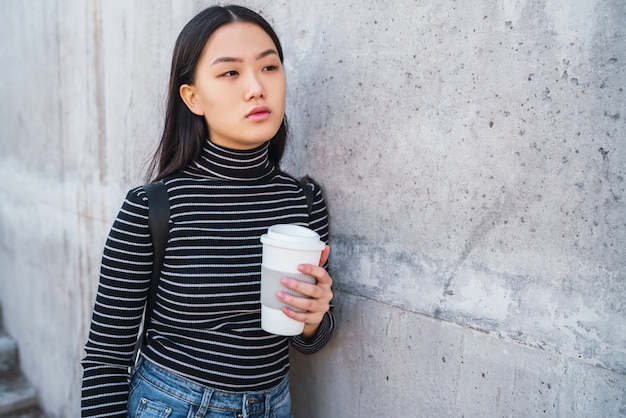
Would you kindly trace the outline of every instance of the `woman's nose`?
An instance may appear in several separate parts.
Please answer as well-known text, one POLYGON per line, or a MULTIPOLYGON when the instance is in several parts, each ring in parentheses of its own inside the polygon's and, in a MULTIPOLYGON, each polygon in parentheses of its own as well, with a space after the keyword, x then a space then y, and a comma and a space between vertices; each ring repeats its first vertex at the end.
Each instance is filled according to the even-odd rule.
POLYGON ((254 98, 259 98, 264 96, 264 89, 262 84, 257 74, 251 74, 246 78, 248 79, 246 97, 246 101, 254 98))

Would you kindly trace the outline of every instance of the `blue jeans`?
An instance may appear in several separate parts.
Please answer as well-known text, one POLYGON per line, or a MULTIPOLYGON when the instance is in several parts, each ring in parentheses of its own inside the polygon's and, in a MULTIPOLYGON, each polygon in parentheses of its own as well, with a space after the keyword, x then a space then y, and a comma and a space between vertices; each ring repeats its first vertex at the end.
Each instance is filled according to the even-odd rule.
POLYGON ((227 392, 208 387, 177 376, 146 360, 142 360, 134 372, 130 384, 130 392, 128 404, 128 418, 137 418, 164 417, 171 418, 292 418, 288 376, 275 387, 266 391, 256 392, 227 392))

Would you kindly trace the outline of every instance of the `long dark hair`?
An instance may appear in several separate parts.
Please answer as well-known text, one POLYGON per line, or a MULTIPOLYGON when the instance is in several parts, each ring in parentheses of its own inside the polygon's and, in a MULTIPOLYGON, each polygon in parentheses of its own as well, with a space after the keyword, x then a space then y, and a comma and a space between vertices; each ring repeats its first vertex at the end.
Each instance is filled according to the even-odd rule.
MULTIPOLYGON (((266 20, 258 14, 244 7, 231 5, 223 7, 215 6, 207 8, 190 20, 180 33, 174 47, 169 85, 164 127, 160 143, 148 167, 147 180, 156 181, 166 176, 180 171, 200 156, 204 141, 208 139, 208 129, 205 118, 192 113, 180 97, 180 86, 184 84, 193 84, 197 65, 206 42, 215 31, 226 24, 234 22, 247 22, 255 24, 264 30, 275 44, 281 62, 283 62, 283 53, 280 42, 275 32, 266 20)), ((269 160, 278 167, 284 152, 288 130, 285 116, 278 131, 270 141, 269 148, 269 160)))

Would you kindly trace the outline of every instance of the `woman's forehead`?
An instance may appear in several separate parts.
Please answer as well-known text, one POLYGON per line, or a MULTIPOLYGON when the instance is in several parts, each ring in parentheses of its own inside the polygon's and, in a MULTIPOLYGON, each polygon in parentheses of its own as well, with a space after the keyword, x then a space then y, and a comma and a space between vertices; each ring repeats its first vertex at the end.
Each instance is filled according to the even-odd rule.
POLYGON ((242 59, 255 59, 262 58, 260 55, 268 56, 267 51, 272 50, 277 53, 275 44, 270 36, 259 26, 253 23, 245 22, 234 22, 225 25, 217 29, 208 39, 203 50, 203 54, 208 61, 212 62, 225 58, 242 59))

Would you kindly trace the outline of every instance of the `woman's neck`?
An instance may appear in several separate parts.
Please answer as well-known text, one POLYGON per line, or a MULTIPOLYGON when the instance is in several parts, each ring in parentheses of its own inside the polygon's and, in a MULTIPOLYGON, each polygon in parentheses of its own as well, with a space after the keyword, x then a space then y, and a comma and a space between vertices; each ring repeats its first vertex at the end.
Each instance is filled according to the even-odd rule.
POLYGON ((269 141, 259 147, 249 150, 237 150, 225 148, 217 145, 207 140, 204 144, 202 152, 198 160, 191 164, 189 168, 186 172, 204 177, 210 177, 227 180, 244 181, 252 181, 260 179, 268 175, 274 171, 274 166, 269 160, 268 155, 269 141))

